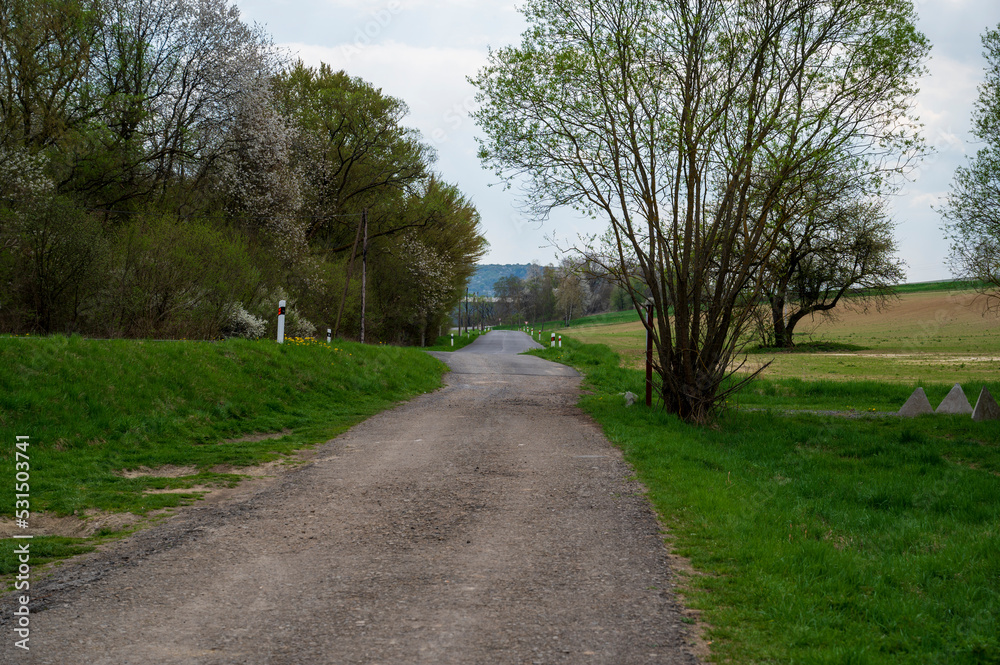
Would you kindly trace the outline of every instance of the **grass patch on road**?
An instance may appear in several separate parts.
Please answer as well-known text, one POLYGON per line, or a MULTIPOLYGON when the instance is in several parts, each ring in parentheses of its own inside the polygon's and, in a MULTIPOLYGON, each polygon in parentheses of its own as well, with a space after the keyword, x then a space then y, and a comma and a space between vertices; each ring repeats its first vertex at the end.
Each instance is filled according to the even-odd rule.
MULTIPOLYGON (((330 345, 310 339, 288 339, 285 344, 236 340, 219 343, 84 340, 78 337, 0 338, 0 487, 0 518, 14 517, 15 436, 30 436, 30 510, 55 516, 82 515, 96 511, 144 513, 195 501, 199 488, 236 483, 243 468, 279 459, 296 450, 329 440, 357 423, 399 401, 439 387, 444 365, 419 350, 335 341, 330 345), (156 474, 162 468, 174 469, 176 473, 156 474)), ((34 537, 31 551, 50 549, 56 553, 84 546, 82 540, 34 537)), ((11 572, 10 539, 0 549, 0 574, 11 572)))
MULTIPOLYGON (((585 373, 589 391, 580 402, 625 453, 669 530, 673 548, 700 572, 682 581, 687 603, 703 612, 715 662, 756 663, 1000 663, 1000 424, 956 416, 860 419, 769 411, 729 410, 714 428, 693 428, 655 408, 625 407, 621 392, 642 394, 643 374, 620 366, 616 354, 606 347, 580 344, 564 336, 564 347, 532 353, 576 367, 585 373)), ((812 382, 759 381, 740 396, 741 403, 767 407, 780 397, 782 406, 838 409, 847 401, 899 405, 913 387, 873 382, 812 382)), ((925 385, 932 402, 943 397, 950 385, 925 385)))

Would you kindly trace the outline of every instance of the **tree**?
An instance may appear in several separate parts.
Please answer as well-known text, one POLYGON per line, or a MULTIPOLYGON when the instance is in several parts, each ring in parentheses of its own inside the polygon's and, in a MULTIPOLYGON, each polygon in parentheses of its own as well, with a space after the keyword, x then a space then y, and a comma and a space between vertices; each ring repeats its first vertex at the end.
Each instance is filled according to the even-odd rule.
POLYGON ((760 337, 765 346, 784 348, 793 347, 793 334, 797 323, 807 316, 817 313, 829 314, 840 304, 864 311, 870 307, 881 308, 894 296, 894 286, 904 280, 903 262, 896 257, 897 246, 893 233, 894 225, 882 200, 868 197, 865 193, 879 186, 838 172, 795 195, 782 200, 772 211, 780 235, 774 251, 764 265, 763 293, 769 307, 760 322, 760 337))
POLYGON ((275 78, 274 88, 282 113, 296 122, 300 132, 296 147, 299 159, 309 167, 304 170, 303 197, 303 215, 309 220, 306 235, 310 242, 334 253, 352 249, 357 221, 349 216, 368 209, 371 236, 390 235, 411 228, 415 222, 399 224, 395 212, 406 196, 419 192, 420 185, 430 176, 428 167, 433 161, 434 153, 419 140, 419 134, 400 125, 409 108, 401 100, 387 96, 366 81, 348 76, 344 71, 335 72, 325 63, 315 70, 299 62, 275 78))
POLYGON ((97 3, 78 0, 5 0, 0 5, 0 146, 25 147, 36 150, 54 145, 88 118, 90 110, 86 81, 91 50, 98 32, 97 3))
POLYGON ((493 293, 497 300, 497 309, 500 320, 508 325, 517 325, 525 319, 522 314, 523 306, 522 302, 525 289, 523 280, 514 274, 498 279, 493 286, 493 293))
POLYGON ((957 168, 949 195, 941 210, 942 215, 950 222, 945 227, 945 234, 951 242, 950 263, 955 274, 984 284, 983 292, 988 294, 994 306, 1000 306, 1000 25, 983 35, 984 55, 987 61, 985 81, 979 86, 979 97, 974 108, 972 134, 984 144, 966 166, 957 168))
POLYGON ((587 283, 579 273, 571 271, 565 271, 558 283, 556 291, 556 302, 565 324, 569 325, 575 314, 579 314, 584 311, 590 300, 590 291, 587 283))
MULTIPOLYGON (((688 421, 706 423, 739 383, 721 386, 731 374, 763 286, 763 267, 780 239, 769 212, 778 201, 826 172, 832 154, 872 172, 897 172, 921 146, 909 102, 928 42, 914 27, 914 12, 909 0, 776 0, 772 2, 729 3, 718 0, 527 0, 523 10, 530 24, 520 46, 498 50, 473 80, 482 107, 474 114, 485 135, 480 158, 509 182, 524 182, 528 205, 542 218, 556 206, 570 205, 610 221, 610 246, 584 248, 588 260, 604 265, 620 285, 630 289, 636 274, 649 289, 657 315, 651 331, 664 408, 688 421), (752 187, 767 172, 769 185, 763 193, 752 187)), ((633 306, 640 311, 643 298, 632 290, 633 306)))

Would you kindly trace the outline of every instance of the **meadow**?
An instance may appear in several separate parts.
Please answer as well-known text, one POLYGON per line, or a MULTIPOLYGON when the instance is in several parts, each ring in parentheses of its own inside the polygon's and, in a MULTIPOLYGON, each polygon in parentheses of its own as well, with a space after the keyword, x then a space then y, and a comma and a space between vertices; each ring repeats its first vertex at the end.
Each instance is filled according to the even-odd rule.
MULTIPOLYGON (((795 341, 801 348, 796 352, 756 352, 749 343, 745 370, 756 369, 766 364, 764 378, 785 379, 850 381, 863 380, 909 384, 943 382, 976 385, 1000 378, 1000 318, 993 312, 985 312, 983 299, 970 291, 918 290, 903 293, 885 309, 862 311, 840 308, 833 317, 818 315, 804 319, 797 325, 795 341), (810 352, 811 345, 821 341, 846 350, 810 352)), ((605 344, 621 356, 626 366, 637 368, 644 366, 645 330, 632 312, 632 320, 611 325, 579 323, 558 333, 571 334, 579 342, 605 344)))
POLYGON ((563 347, 533 353, 580 369, 587 376, 580 406, 593 417, 634 468, 662 522, 669 547, 691 565, 678 567, 678 587, 686 605, 700 612, 696 622, 710 645, 712 662, 755 663, 1000 663, 1000 422, 975 422, 967 416, 924 416, 909 420, 892 415, 919 384, 935 406, 958 380, 974 402, 982 385, 1000 396, 998 319, 983 316, 970 294, 914 289, 884 313, 843 312, 836 320, 817 320, 799 340, 806 348, 863 347, 852 351, 750 354, 751 361, 774 361, 759 379, 734 397, 713 427, 690 426, 656 408, 624 405, 624 391, 643 395, 644 374, 640 371, 644 334, 638 322, 573 327, 563 330, 563 347))

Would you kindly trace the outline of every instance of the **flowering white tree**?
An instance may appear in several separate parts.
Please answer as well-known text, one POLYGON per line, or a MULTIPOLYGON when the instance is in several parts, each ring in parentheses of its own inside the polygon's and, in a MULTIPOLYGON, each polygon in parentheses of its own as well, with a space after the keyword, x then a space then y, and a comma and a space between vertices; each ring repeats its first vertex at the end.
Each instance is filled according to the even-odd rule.
POLYGON ((247 80, 243 94, 237 99, 233 130, 228 137, 229 147, 221 169, 223 186, 230 198, 229 209, 252 234, 265 233, 266 240, 274 243, 286 264, 307 260, 306 223, 300 217, 302 177, 296 166, 302 163, 294 161, 293 146, 299 133, 295 126, 276 109, 268 81, 254 77, 247 80))
POLYGON ((84 137, 88 150, 78 158, 90 166, 75 170, 76 186, 103 193, 104 203, 112 207, 126 200, 147 197, 185 183, 183 190, 190 196, 211 177, 217 160, 228 151, 231 131, 247 108, 248 82, 264 79, 279 66, 278 54, 265 33, 242 22, 238 9, 224 0, 104 0, 99 11, 103 28, 94 45, 87 81, 98 108, 93 115, 103 128, 84 137))
POLYGON ((409 234, 400 240, 400 247, 406 258, 407 271, 413 279, 416 292, 416 308, 415 315, 421 331, 421 346, 426 346, 426 333, 435 316, 448 309, 454 291, 453 274, 454 265, 431 247, 422 242, 414 234, 409 234))

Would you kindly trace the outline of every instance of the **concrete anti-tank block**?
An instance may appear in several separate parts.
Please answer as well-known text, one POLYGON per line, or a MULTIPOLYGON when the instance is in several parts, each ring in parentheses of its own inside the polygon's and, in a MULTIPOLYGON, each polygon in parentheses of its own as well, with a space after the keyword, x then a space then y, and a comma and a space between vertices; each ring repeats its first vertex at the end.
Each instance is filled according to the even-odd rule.
POLYGON ((933 413, 933 409, 923 389, 918 387, 898 412, 898 416, 909 417, 914 417, 919 415, 933 413))
POLYGON ((987 388, 983 387, 978 399, 972 415, 973 420, 978 421, 1000 420, 1000 407, 987 388))
POLYGON ((938 407, 935 413, 940 414, 960 414, 965 415, 973 413, 973 409, 963 391, 960 385, 956 383, 946 397, 938 407))

